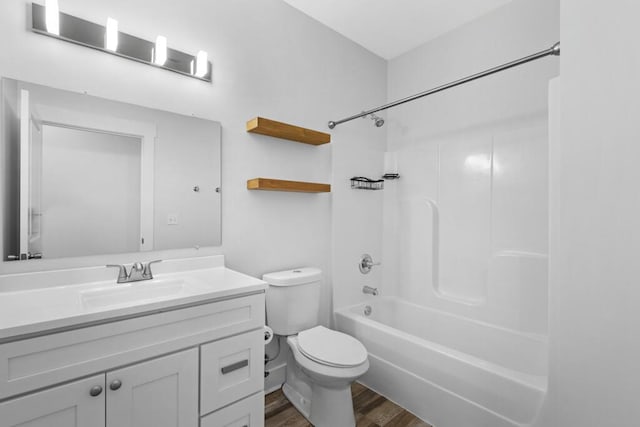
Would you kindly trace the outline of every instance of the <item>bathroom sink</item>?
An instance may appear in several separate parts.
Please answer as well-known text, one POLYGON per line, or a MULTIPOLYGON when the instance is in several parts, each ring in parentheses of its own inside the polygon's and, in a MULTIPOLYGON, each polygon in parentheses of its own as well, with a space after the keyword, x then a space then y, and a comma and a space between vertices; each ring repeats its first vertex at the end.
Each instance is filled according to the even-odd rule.
POLYGON ((194 284, 183 279, 177 278, 166 279, 135 282, 123 284, 114 284, 110 286, 94 289, 84 291, 80 293, 82 303, 85 308, 97 308, 131 304, 177 297, 188 292, 194 288, 194 284))
POLYGON ((79 328, 89 324, 100 324, 114 319, 131 318, 154 313, 201 305, 205 303, 257 293, 264 292, 266 285, 263 281, 226 268, 222 255, 170 260, 163 263, 161 271, 152 279, 126 283, 117 283, 115 272, 106 270, 102 266, 78 269, 68 269, 22 274, 0 275, 0 343, 50 331, 79 328))

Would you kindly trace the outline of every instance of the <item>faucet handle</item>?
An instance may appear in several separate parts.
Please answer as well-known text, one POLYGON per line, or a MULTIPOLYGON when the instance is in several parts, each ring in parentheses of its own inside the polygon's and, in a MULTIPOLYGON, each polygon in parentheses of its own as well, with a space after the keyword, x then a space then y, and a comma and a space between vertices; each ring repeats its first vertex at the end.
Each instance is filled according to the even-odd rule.
POLYGON ((143 276, 148 279, 153 279, 153 276, 151 268, 151 264, 162 262, 161 258, 157 260, 149 261, 144 267, 144 269, 143 276))
POLYGON ((109 264, 105 266, 108 268, 119 268, 119 272, 117 280, 117 283, 121 283, 127 280, 128 276, 128 274, 125 266, 124 265, 114 264, 109 264))
POLYGON ((373 262, 371 255, 367 254, 363 254, 361 257, 359 264, 359 269, 361 273, 366 274, 370 272, 373 266, 379 265, 382 263, 378 262, 373 262))

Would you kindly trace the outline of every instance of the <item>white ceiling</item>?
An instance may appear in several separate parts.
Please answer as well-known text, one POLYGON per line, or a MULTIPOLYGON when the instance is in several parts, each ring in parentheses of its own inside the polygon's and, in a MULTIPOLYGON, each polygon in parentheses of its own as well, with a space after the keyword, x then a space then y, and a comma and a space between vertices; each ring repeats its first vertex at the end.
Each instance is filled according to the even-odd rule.
POLYGON ((385 59, 391 59, 482 15, 511 1, 512 0, 283 0, 287 3, 385 59))

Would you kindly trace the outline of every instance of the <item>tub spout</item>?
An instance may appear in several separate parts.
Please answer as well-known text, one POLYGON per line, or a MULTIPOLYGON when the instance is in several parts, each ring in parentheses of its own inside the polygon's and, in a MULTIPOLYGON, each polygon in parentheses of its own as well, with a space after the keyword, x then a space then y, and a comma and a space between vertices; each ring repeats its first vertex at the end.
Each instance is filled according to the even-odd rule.
POLYGON ((378 296, 378 292, 377 288, 372 287, 365 285, 362 290, 364 294, 370 294, 374 296, 378 296))

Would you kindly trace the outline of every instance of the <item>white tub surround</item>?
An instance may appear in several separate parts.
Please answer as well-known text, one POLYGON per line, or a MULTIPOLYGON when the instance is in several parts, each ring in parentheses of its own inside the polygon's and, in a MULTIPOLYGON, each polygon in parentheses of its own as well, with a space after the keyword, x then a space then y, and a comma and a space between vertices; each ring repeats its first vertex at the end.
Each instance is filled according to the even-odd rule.
MULTIPOLYGON (((183 426, 214 425, 239 419, 247 426, 263 426, 264 282, 225 268, 223 256, 167 262, 152 280, 116 285, 117 270, 111 270, 113 280, 78 283, 77 278, 90 276, 89 269, 22 275, 14 280, 35 285, 24 291, 0 291, 0 427, 20 425, 37 420, 53 427, 64 426, 102 427, 121 426, 183 426), (49 276, 54 286, 37 286, 37 282, 45 285, 49 276)), ((11 277, 1 276, 0 284, 11 282, 11 277)))
POLYGON ((361 381, 369 387, 387 396, 425 420, 440 427, 470 426, 511 427, 527 425, 535 420, 546 393, 547 381, 547 338, 540 335, 521 333, 416 305, 395 297, 377 297, 369 302, 336 311, 336 325, 339 330, 351 334, 363 343, 367 349, 372 367, 370 373, 364 375, 361 381), (365 306, 371 307, 371 315, 364 315, 365 306))

